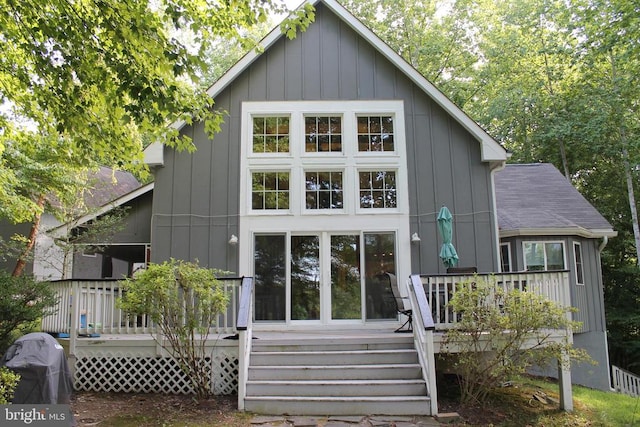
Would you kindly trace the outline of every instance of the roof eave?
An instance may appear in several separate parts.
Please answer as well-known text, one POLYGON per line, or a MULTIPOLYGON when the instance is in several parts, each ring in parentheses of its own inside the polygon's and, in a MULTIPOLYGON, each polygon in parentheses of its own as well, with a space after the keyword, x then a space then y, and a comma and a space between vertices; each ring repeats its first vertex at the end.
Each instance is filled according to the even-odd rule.
POLYGON ((499 234, 500 238, 516 237, 523 236, 575 236, 587 238, 592 238, 615 237, 618 233, 612 229, 588 229, 581 227, 568 227, 556 228, 548 227, 546 228, 531 228, 509 229, 508 230, 500 229, 499 234))

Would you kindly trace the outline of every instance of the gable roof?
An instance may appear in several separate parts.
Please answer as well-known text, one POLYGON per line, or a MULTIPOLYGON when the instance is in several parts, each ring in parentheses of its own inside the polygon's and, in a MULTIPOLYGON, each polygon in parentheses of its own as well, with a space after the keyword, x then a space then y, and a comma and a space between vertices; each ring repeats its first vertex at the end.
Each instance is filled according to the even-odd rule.
POLYGON ((575 235, 594 238, 605 237, 613 237, 617 234, 608 222, 552 164, 542 163, 538 164, 509 164, 502 170, 495 174, 495 189, 498 221, 501 238, 519 235, 575 235))
MULTIPOLYGON (((335 0, 306 0, 297 9, 303 8, 308 3, 316 6, 321 3, 323 4, 359 35, 369 42, 375 49, 400 70, 475 138, 481 143, 481 161, 502 165, 508 157, 507 151, 473 120, 457 106, 446 96, 366 26, 339 3, 335 0)), ((265 51, 284 36, 278 25, 270 33, 261 40, 259 44, 236 63, 207 90, 208 95, 214 98, 227 87, 265 51)), ((151 145, 145 149, 145 160, 152 166, 163 165, 161 145, 156 143, 151 145)), ((173 122, 172 127, 179 130, 185 125, 185 121, 173 122)))

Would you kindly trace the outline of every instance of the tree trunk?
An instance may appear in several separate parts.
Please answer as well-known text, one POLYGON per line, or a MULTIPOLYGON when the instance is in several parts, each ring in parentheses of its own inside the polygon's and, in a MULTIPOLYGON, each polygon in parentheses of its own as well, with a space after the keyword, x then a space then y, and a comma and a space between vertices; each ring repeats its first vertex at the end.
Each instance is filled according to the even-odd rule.
POLYGON ((640 267, 640 229, 638 221, 638 216, 635 198, 632 172, 629 160, 627 149, 623 148, 623 159, 626 182, 627 187, 629 203, 631 214, 636 252, 636 265, 640 267))
POLYGON ((26 265, 28 256, 33 249, 35 245, 42 214, 41 210, 44 206, 45 200, 45 195, 40 195, 37 202, 37 206, 41 209, 39 212, 35 214, 33 222, 28 238, 26 245, 24 249, 21 253, 16 263, 15 267, 13 271, 12 276, 21 276, 23 272, 26 265))

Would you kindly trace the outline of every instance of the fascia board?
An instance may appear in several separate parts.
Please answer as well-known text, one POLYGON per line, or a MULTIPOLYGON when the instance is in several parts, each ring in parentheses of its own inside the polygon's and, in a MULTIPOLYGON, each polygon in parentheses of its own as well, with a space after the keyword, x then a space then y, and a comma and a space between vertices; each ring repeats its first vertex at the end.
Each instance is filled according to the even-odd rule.
POLYGON ((587 238, 615 237, 618 233, 611 229, 586 229, 582 227, 568 227, 564 228, 524 228, 512 230, 499 230, 499 237, 503 238, 523 236, 577 236, 587 238))

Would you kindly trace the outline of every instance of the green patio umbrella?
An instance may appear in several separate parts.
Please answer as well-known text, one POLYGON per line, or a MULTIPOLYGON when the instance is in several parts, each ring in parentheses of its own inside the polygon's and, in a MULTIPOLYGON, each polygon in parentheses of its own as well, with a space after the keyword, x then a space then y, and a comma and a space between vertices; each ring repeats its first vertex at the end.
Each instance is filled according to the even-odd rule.
POLYGON ((440 211, 437 218, 438 228, 443 239, 443 244, 439 255, 446 267, 452 267, 458 264, 458 255, 452 243, 452 215, 447 207, 443 206, 440 211))

